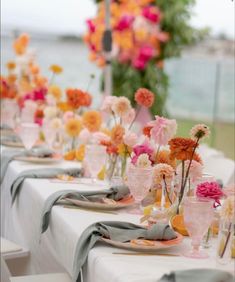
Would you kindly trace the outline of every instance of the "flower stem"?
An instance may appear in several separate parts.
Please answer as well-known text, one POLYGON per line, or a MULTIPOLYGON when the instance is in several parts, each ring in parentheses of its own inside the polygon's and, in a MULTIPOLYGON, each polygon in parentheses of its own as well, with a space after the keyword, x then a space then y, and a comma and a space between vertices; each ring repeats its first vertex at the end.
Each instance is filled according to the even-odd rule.
POLYGON ((134 118, 130 125, 128 130, 130 130, 137 118, 141 109, 141 106, 138 106, 135 117, 134 118))
POLYGON ((172 205, 172 200, 170 198, 169 193, 167 187, 166 178, 165 180, 165 176, 164 174, 163 179, 165 185, 165 189, 167 196, 168 199, 171 205, 172 205))
POLYGON ((224 255, 229 241, 231 235, 231 231, 232 223, 230 222, 228 229, 228 233, 224 246, 223 251, 221 253, 220 258, 223 258, 224 255))

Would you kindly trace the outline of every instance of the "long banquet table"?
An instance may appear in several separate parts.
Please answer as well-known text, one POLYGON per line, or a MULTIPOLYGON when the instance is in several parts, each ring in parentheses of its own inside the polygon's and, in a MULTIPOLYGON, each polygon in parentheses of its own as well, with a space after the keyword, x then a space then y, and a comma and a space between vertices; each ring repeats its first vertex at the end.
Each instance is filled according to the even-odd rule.
MULTIPOLYGON (((88 185, 63 183, 59 183, 53 182, 47 179, 26 179, 23 184, 20 192, 13 206, 11 206, 10 186, 14 178, 21 172, 28 169, 46 167, 48 165, 40 165, 25 163, 18 161, 12 161, 8 168, 1 189, 1 236, 9 239, 21 245, 30 251, 30 258, 27 267, 27 273, 34 273, 66 272, 71 275, 73 270, 73 260, 75 248, 80 235, 87 226, 97 221, 114 220, 129 221, 135 223, 139 223, 139 216, 130 214, 125 210, 113 213, 107 213, 97 212, 80 209, 71 209, 60 206, 53 206, 49 228, 40 238, 39 232, 41 212, 45 201, 51 194, 59 190, 69 189, 80 190, 91 190, 103 188, 105 184, 99 185, 95 188, 88 185)), ((164 274, 174 270, 197 268, 218 268, 215 259, 215 246, 209 250, 210 258, 201 260, 193 259, 187 259, 182 256, 177 257, 150 255, 130 255, 112 254, 116 252, 129 252, 124 250, 114 248, 103 243, 99 243, 90 251, 87 262, 83 270, 84 282, 151 282, 156 281, 164 274)), ((181 254, 183 250, 189 248, 190 242, 188 238, 185 238, 182 244, 171 248, 168 253, 181 254)), ((73 167, 80 164, 65 161, 58 164, 50 165, 50 167, 73 167)), ((226 267, 228 270, 233 271, 233 263, 226 267)), ((215 239, 212 243, 215 245, 215 239)))

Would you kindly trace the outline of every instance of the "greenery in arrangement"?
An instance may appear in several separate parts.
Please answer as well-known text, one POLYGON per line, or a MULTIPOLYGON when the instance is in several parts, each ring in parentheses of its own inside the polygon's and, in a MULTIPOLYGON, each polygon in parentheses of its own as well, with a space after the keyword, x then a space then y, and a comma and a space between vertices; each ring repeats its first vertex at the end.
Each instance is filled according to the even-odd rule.
MULTIPOLYGON (((115 54, 112 61, 113 73, 113 95, 120 96, 126 96, 134 103, 134 94, 137 89, 143 87, 152 91, 156 96, 155 102, 151 108, 151 114, 166 115, 165 103, 167 98, 168 92, 169 79, 164 69, 164 60, 172 57, 179 56, 183 47, 195 43, 205 35, 205 30, 197 30, 192 27, 189 22, 192 12, 192 8, 194 4, 195 0, 156 0, 158 1, 147 0, 131 1, 111 1, 111 19, 113 39, 113 48, 115 48, 115 54)), ((96 1, 99 5, 96 17, 87 21, 88 27, 88 32, 85 36, 85 40, 91 52, 90 57, 95 62, 102 67, 105 63, 102 51, 102 35, 105 29, 104 24, 105 8, 104 1, 96 1)))

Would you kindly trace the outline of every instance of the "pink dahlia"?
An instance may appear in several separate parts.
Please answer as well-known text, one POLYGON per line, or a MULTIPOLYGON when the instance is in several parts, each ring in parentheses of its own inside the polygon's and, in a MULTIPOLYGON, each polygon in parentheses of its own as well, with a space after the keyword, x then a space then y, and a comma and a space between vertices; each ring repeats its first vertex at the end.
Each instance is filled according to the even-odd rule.
POLYGON ((214 207, 221 205, 220 203, 220 199, 224 196, 224 194, 221 188, 217 182, 205 182, 198 185, 197 186, 196 191, 196 195, 197 197, 208 198, 215 200, 214 207))
POLYGON ((134 155, 131 160, 132 164, 134 164, 135 165, 137 161, 139 156, 142 154, 147 154, 149 157, 151 161, 154 151, 154 150, 146 141, 145 143, 141 145, 137 145, 133 147, 133 151, 134 155))

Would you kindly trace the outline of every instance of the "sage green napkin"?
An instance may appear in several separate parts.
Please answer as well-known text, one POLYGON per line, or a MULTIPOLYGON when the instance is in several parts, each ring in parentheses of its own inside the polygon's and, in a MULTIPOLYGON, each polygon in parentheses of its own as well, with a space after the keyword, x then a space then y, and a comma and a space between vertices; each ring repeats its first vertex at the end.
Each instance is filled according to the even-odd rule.
POLYGON ((189 269, 191 270, 176 271, 169 274, 166 274, 159 280, 157 282, 206 282, 231 282, 235 281, 233 275, 227 272, 215 269, 189 269))
POLYGON ((49 225, 51 210, 53 206, 54 205, 60 200, 67 198, 86 201, 93 201, 106 197, 117 201, 122 199, 129 195, 130 193, 129 189, 127 186, 121 185, 123 186, 118 186, 112 187, 109 189, 100 190, 96 191, 82 191, 66 190, 58 191, 49 196, 45 203, 42 211, 41 228, 41 233, 44 233, 47 229, 49 225))
POLYGON ((26 152, 26 156, 32 157, 45 158, 49 158, 53 156, 54 152, 53 150, 47 148, 41 147, 39 148, 35 148, 26 152))
POLYGON ((35 169, 24 171, 17 176, 14 180, 12 184, 10 189, 11 189, 12 202, 13 204, 16 198, 16 197, 20 190, 21 186, 23 182, 26 178, 38 178, 45 179, 54 178, 58 176, 56 175, 63 174, 64 174, 76 177, 81 177, 83 174, 83 170, 79 168, 65 168, 67 169, 59 168, 43 168, 41 169, 35 169))
POLYGON ((75 251, 74 260, 72 282, 81 282, 81 269, 86 261, 89 252, 99 240, 103 237, 108 238, 115 241, 122 242, 127 242, 133 239, 137 239, 162 240, 170 240, 176 238, 176 233, 172 230, 168 224, 164 224, 160 223, 153 225, 148 229, 138 225, 133 224, 128 222, 110 221, 106 221, 102 222, 98 222, 91 225, 82 233, 78 241, 75 251))
POLYGON ((19 156, 23 156, 25 155, 25 151, 21 150, 17 149, 19 150, 4 150, 1 154, 1 184, 2 182, 4 177, 7 170, 8 166, 9 165, 11 161, 13 161, 15 157, 19 156))
POLYGON ((20 138, 16 135, 7 135, 9 136, 5 136, 1 137, 1 143, 4 142, 10 142, 17 143, 21 143, 23 144, 20 138))

